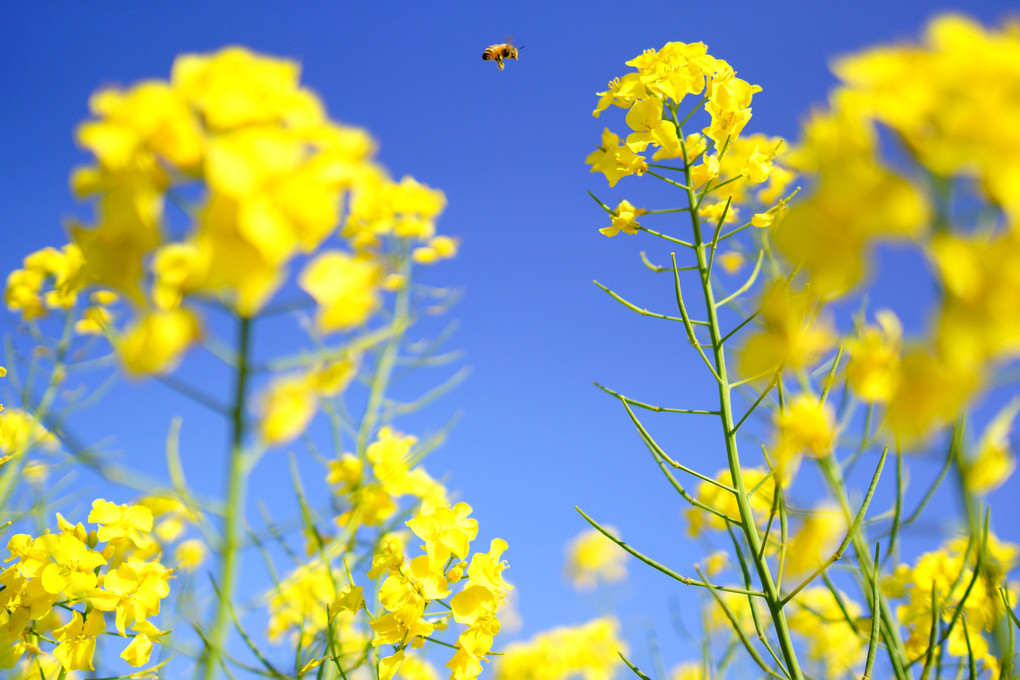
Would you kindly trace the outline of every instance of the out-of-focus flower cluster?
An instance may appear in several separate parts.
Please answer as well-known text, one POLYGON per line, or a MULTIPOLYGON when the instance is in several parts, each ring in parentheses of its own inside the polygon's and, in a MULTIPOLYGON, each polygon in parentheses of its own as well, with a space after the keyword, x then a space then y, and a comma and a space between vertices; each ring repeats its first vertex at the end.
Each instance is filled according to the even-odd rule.
POLYGON ((627 644, 620 636, 618 623, 615 618, 607 617, 594 620, 582 625, 560 627, 537 634, 529 640, 508 645, 495 665, 495 677, 499 680, 558 680, 571 677, 580 677, 586 680, 609 680, 622 664, 619 653, 627 654, 627 644))
MULTIPOLYGON (((890 309, 877 313, 877 325, 862 325, 848 343, 851 352, 846 374, 851 389, 861 400, 884 407, 884 429, 903 445, 917 444, 964 412, 979 394, 996 368, 1020 355, 1020 191, 1020 136, 1017 131, 1020 120, 1020 30, 1014 22, 992 30, 959 15, 946 15, 931 21, 922 44, 875 48, 837 61, 833 69, 844 83, 831 97, 828 107, 814 112, 787 161, 812 182, 811 194, 794 206, 772 233, 777 249, 796 269, 815 307, 846 295, 865 277, 876 243, 908 240, 916 244, 930 261, 940 300, 927 336, 904 344, 900 321, 890 309), (892 130, 918 171, 908 173, 885 159, 880 131, 892 130)), ((809 356, 790 341, 785 358, 799 355, 798 365, 810 365, 809 356)), ((825 325, 824 317, 808 318, 801 327, 825 325)))
POLYGON ((89 530, 82 524, 73 525, 57 513, 58 533, 46 533, 36 537, 20 533, 9 538, 7 562, 14 562, 0 574, 0 667, 11 668, 27 655, 31 664, 55 657, 65 671, 92 670, 97 636, 107 633, 106 613, 113 614, 116 634, 131 639, 120 655, 129 665, 137 667, 147 663, 155 642, 165 633, 150 620, 160 613, 160 603, 169 593, 174 570, 163 566, 158 543, 153 538, 153 516, 148 507, 120 505, 99 498, 94 502, 87 520, 97 526, 89 530), (55 642, 53 650, 44 651, 44 644, 55 642))
POLYGON ((69 222, 70 243, 60 249, 46 248, 25 258, 24 268, 11 273, 6 286, 6 304, 27 319, 37 319, 53 309, 76 309, 78 333, 108 333, 127 369, 135 375, 171 371, 184 351, 203 335, 202 320, 191 298, 215 298, 246 318, 258 313, 287 279, 294 258, 320 250, 336 232, 347 248, 325 250, 303 265, 297 282, 318 304, 317 326, 323 334, 362 326, 380 306, 383 293, 403 285, 396 258, 417 244, 413 258, 423 264, 455 255, 456 241, 436 236, 434 221, 446 204, 443 194, 407 177, 395 182, 372 158, 375 144, 365 131, 331 122, 318 96, 299 85, 299 64, 232 47, 209 55, 184 55, 175 60, 169 81, 147 80, 126 89, 106 88, 94 94, 89 104, 94 117, 77 130, 77 142, 95 156, 95 164, 75 170, 70 183, 77 196, 94 200, 96 216, 91 224, 69 222), (118 299, 128 302, 127 318, 119 318, 118 299), (178 215, 168 210, 168 204, 179 205, 178 215))

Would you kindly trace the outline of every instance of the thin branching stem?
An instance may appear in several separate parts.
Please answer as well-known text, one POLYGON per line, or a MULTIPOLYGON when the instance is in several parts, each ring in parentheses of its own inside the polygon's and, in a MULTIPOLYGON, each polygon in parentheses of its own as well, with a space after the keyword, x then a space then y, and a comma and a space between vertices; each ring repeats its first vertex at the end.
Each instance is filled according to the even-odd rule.
POLYGON ((618 538, 575 505, 575 508, 589 524, 610 540, 627 552, 646 564, 685 585, 702 587, 715 590, 759 597, 764 597, 764 593, 748 589, 713 585, 703 580, 698 580, 683 576, 638 551, 618 538))

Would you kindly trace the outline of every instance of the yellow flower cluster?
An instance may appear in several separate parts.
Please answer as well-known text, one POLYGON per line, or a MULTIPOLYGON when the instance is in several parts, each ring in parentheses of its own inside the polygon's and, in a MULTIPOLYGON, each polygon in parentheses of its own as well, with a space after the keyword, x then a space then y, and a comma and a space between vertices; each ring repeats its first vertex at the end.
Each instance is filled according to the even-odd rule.
POLYGON ((295 646, 307 650, 318 636, 331 629, 343 657, 360 653, 367 640, 363 630, 355 624, 355 615, 363 606, 362 588, 352 584, 343 573, 319 560, 298 566, 269 596, 270 618, 266 634, 275 642, 286 632, 293 633, 295 646))
POLYGON ((1014 22, 993 30, 958 15, 945 15, 931 21, 922 44, 876 48, 838 61, 833 69, 845 84, 832 95, 827 109, 816 111, 804 127, 801 140, 786 158, 795 169, 812 179, 812 194, 792 208, 772 234, 778 251, 796 267, 810 297, 828 303, 851 290, 865 276, 872 246, 885 240, 915 240, 931 262, 941 300, 929 336, 904 348, 900 323, 890 311, 880 313, 877 326, 864 326, 849 342, 851 358, 845 372, 851 389, 865 402, 885 404, 884 428, 903 445, 915 444, 957 417, 978 394, 996 366, 1020 356, 1020 275, 1020 200, 1016 189, 1020 176, 1017 92, 1020 88, 1020 31, 1014 22), (932 198, 917 183, 882 160, 881 129, 892 130, 929 181, 932 198), (973 207, 988 207, 979 224, 971 226, 973 207))
POLYGON ((89 104, 95 118, 78 127, 77 141, 95 156, 95 164, 75 170, 71 184, 78 197, 96 199, 94 224, 71 223, 71 242, 60 250, 48 248, 28 256, 24 268, 9 275, 6 291, 7 305, 28 319, 39 318, 52 309, 71 309, 86 286, 97 289, 78 326, 79 332, 109 332, 126 368, 137 375, 171 371, 185 350, 202 336, 201 319, 188 297, 217 298, 245 318, 257 314, 287 279, 288 266, 300 255, 315 252, 338 230, 348 249, 328 249, 306 264, 297 281, 317 302, 320 332, 346 331, 365 322, 379 308, 384 285, 395 286, 400 275, 384 250, 391 240, 402 251, 419 242, 414 260, 426 263, 453 256, 456 242, 436 235, 434 222, 446 203, 443 194, 407 177, 395 182, 372 158, 374 144, 365 131, 331 122, 316 94, 300 86, 297 62, 260 56, 236 46, 208 55, 184 55, 175 60, 169 81, 147 80, 126 89, 106 88, 94 94, 89 104), (119 295, 131 302, 130 322, 113 329, 110 309, 119 295), (169 204, 184 204, 184 225, 166 209, 169 204))
MULTIPOLYGON (((344 530, 344 536, 375 545, 366 577, 380 582, 377 589, 380 612, 367 621, 372 633, 355 616, 365 605, 361 592, 340 570, 321 559, 300 566, 269 595, 269 637, 276 639, 290 631, 302 650, 329 633, 345 655, 357 660, 367 647, 391 646, 393 652, 377 661, 381 679, 428 677, 430 669, 410 652, 423 646, 426 637, 449 626, 451 620, 464 626, 456 642, 456 652, 447 664, 453 680, 470 680, 478 676, 500 629, 498 614, 512 588, 501 576, 507 564, 500 559, 508 544, 501 539, 492 539, 488 553, 471 553, 470 546, 479 529, 467 503, 449 504, 447 490, 416 463, 416 438, 385 425, 365 451, 364 460, 348 452, 330 463, 327 479, 337 495, 342 510, 336 521, 344 530), (406 525, 422 542, 423 555, 409 555, 406 532, 382 531, 409 501, 416 510, 406 525), (378 532, 373 540, 361 529, 374 529, 378 532)), ((346 555, 342 541, 326 538, 322 556, 346 555)))
POLYGON ((537 634, 527 641, 508 645, 495 665, 495 676, 497 680, 563 680, 579 676, 585 680, 609 680, 622 664, 618 654, 627 652, 626 642, 620 638, 619 625, 615 618, 607 617, 594 620, 582 625, 556 628, 537 634))
POLYGON ((267 444, 281 444, 291 441, 304 431, 318 411, 322 399, 336 396, 343 392, 357 373, 361 356, 354 353, 345 353, 337 358, 316 363, 304 371, 285 375, 274 378, 262 395, 259 428, 261 437, 267 444))
MULTIPOLYGON (((726 521, 722 516, 728 517, 739 524, 739 511, 735 495, 726 487, 732 485, 732 477, 729 469, 719 470, 715 478, 719 484, 703 481, 698 486, 696 497, 700 503, 714 510, 719 514, 710 513, 699 507, 691 507, 686 510, 689 535, 696 537, 705 529, 722 530, 726 528, 726 521)), ((775 476, 763 468, 743 468, 742 473, 743 486, 751 493, 750 498, 751 507, 759 523, 764 523, 773 505, 775 492, 775 476)))
POLYGON ((809 660, 823 664, 825 678, 846 677, 851 674, 859 676, 859 666, 863 663, 867 650, 867 638, 852 627, 847 621, 847 616, 856 619, 861 616, 861 606, 840 591, 840 601, 836 600, 831 590, 824 586, 814 586, 801 591, 794 600, 794 606, 788 617, 790 627, 806 639, 809 660))
POLYGON ((378 526, 397 514, 400 497, 409 496, 423 503, 424 510, 449 504, 446 488, 429 475, 422 466, 414 464, 413 448, 417 442, 416 437, 398 432, 388 425, 379 429, 376 440, 366 448, 366 462, 349 452, 330 462, 326 481, 334 486, 334 492, 341 497, 341 502, 348 507, 337 519, 338 525, 354 529, 361 526, 378 526))
POLYGON ((966 175, 975 179, 984 195, 1014 218, 1020 217, 1020 194, 1016 191, 1020 174, 1020 109, 1017 105, 1017 85, 1020 81, 1020 23, 1009 21, 999 30, 987 30, 973 19, 949 13, 933 20, 926 29, 923 45, 902 45, 872 49, 835 62, 834 71, 861 100, 871 116, 896 132, 908 146, 915 159, 939 176, 966 175))
MULTIPOLYGON (((772 224, 785 210, 781 197, 795 175, 776 161, 784 140, 758 134, 740 137, 751 116, 751 99, 761 88, 744 82, 727 63, 708 54, 705 44, 670 42, 660 50, 649 50, 627 63, 638 70, 612 81, 593 112, 596 117, 611 105, 627 109, 626 123, 632 131, 623 142, 606 127, 599 148, 585 159, 593 172, 602 171, 612 187, 624 176, 645 174, 652 166, 644 155, 650 147, 656 148, 650 160, 681 158, 686 167, 680 168, 689 180, 687 188, 704 193, 698 203, 698 216, 717 224, 738 222, 740 218, 738 204, 750 201, 750 187, 768 182, 753 198, 765 206, 752 217, 751 224, 762 227, 772 224), (703 96, 693 109, 704 107, 711 121, 699 134, 682 135, 680 104, 687 94, 703 96)), ((612 225, 599 231, 610 237, 621 232, 635 234, 640 227, 635 218, 647 212, 623 201, 615 211, 603 206, 612 216, 612 225)))
POLYGON ((165 633, 149 620, 160 612, 160 601, 169 594, 169 580, 174 572, 161 564, 158 544, 152 539, 153 517, 148 508, 138 505, 126 506, 99 499, 94 502, 87 521, 98 525, 89 531, 82 524, 72 525, 57 513, 59 533, 47 533, 37 537, 17 533, 8 541, 9 561, 16 562, 0 574, 0 647, 8 650, 0 655, 0 666, 10 668, 25 654, 41 654, 40 644, 46 639, 57 643, 52 652, 65 671, 92 670, 97 636, 107 632, 104 613, 113 611, 118 635, 132 638, 120 656, 135 668, 147 663, 155 641, 165 633))
POLYGON ((1018 546, 998 541, 992 534, 988 536, 986 567, 990 578, 976 578, 973 571, 978 546, 965 539, 952 541, 938 550, 920 555, 913 567, 903 564, 898 565, 895 574, 883 583, 883 590, 892 597, 904 598, 907 602, 897 607, 896 615, 909 631, 906 648, 912 659, 922 657, 927 653, 933 622, 934 611, 946 625, 956 618, 956 623, 948 633, 946 651, 953 656, 968 658, 971 654, 997 677, 1000 669, 998 657, 982 633, 989 631, 1007 614, 998 591, 1000 585, 1007 590, 1010 607, 1014 607, 1019 590, 1016 584, 1005 582, 1005 576, 1017 565, 1018 546), (962 607, 962 615, 955 614, 962 607))

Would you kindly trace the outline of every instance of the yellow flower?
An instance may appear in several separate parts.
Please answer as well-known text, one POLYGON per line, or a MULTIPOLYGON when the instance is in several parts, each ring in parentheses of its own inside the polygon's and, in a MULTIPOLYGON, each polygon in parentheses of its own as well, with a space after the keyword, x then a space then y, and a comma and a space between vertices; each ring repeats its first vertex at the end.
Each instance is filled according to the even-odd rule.
POLYGON ((391 680, 403 663, 405 656, 404 650, 402 649, 391 655, 379 659, 379 680, 391 680))
POLYGON ((702 156, 702 160, 700 164, 693 166, 690 171, 691 185, 695 188, 701 188, 710 181, 716 179, 720 174, 720 163, 717 154, 707 154, 702 156))
POLYGON ((437 507, 426 513, 422 513, 405 523, 417 536, 425 541, 427 551, 434 565, 442 566, 451 555, 464 559, 467 555, 470 541, 476 537, 478 529, 477 520, 467 518, 473 509, 468 504, 461 502, 451 508, 447 507, 437 507))
POLYGON ((781 471, 787 462, 796 454, 802 452, 816 458, 821 458, 831 454, 834 446, 837 433, 834 410, 827 403, 820 403, 817 396, 810 394, 799 394, 786 402, 784 409, 776 413, 776 425, 778 432, 778 441, 775 448, 776 465, 781 471))
POLYGON ((773 168, 773 160, 778 149, 772 148, 767 148, 763 152, 757 144, 753 152, 748 156, 747 161, 742 173, 747 178, 749 182, 759 184, 765 182, 769 177, 773 168))
MULTIPOLYGON (((625 565, 626 553, 596 529, 590 529, 583 532, 570 541, 567 547, 566 575, 575 588, 584 589, 592 588, 600 581, 611 583, 623 580, 627 574, 625 565)), ((617 536, 615 529, 607 526, 607 530, 617 536)))
POLYGON ((412 257, 416 263, 429 264, 444 259, 448 259, 453 257, 457 254, 458 240, 449 237, 440 235, 431 239, 426 246, 415 249, 412 253, 412 257))
POLYGON ((307 127, 322 121, 322 107, 314 96, 298 87, 300 68, 296 62, 257 55, 241 47, 229 47, 209 55, 186 54, 175 59, 172 70, 171 81, 174 90, 201 114, 209 127, 219 132, 248 125, 273 123, 283 119, 292 126, 307 127))
POLYGON ((628 654, 626 642, 619 635, 619 624, 615 618, 606 617, 575 626, 554 628, 537 634, 528 640, 508 645, 494 663, 495 680, 516 680, 522 678, 564 678, 580 676, 588 680, 610 680, 622 664, 619 654, 628 654))
POLYGON ((981 438, 976 456, 964 464, 963 473, 964 482, 968 490, 973 494, 984 495, 998 488, 1010 477, 1016 466, 1016 458, 1010 447, 1010 432, 1015 418, 1020 409, 1020 398, 1014 397, 995 417, 987 426, 981 438))
POLYGON ((383 271, 380 263, 371 258, 354 256, 338 251, 327 251, 319 255, 305 267, 299 278, 299 285, 315 299, 320 309, 316 318, 319 329, 326 333, 339 330, 348 330, 364 323, 380 304, 379 292, 383 271))
POLYGON ((821 566, 832 554, 846 534, 847 526, 844 518, 838 507, 831 504, 823 504, 816 507, 806 516, 800 529, 793 537, 787 549, 785 562, 787 574, 791 576, 806 575, 821 566))
POLYGON ((599 117, 600 113, 610 105, 614 105, 623 108, 629 108, 637 98, 645 96, 646 89, 640 78, 638 73, 631 73, 609 82, 607 91, 598 93, 600 100, 596 108, 593 112, 593 116, 599 117))
POLYGON ((135 375, 160 374, 172 372, 187 349, 200 338, 201 333, 198 320, 191 311, 184 309, 165 311, 154 311, 146 315, 129 329, 118 344, 118 352, 126 370, 135 375))
POLYGON ((888 402, 895 391, 899 380, 899 369, 902 338, 902 327, 898 318, 892 310, 882 309, 875 314, 879 326, 866 326, 860 330, 858 337, 850 341, 849 348, 850 357, 845 370, 850 388, 863 400, 869 402, 888 402))
POLYGON ((174 560, 180 568, 189 572, 193 572, 204 563, 208 555, 208 550, 204 542, 198 539, 191 539, 183 541, 179 544, 174 554, 174 560))
POLYGON ((1020 147, 1015 92, 1020 79, 1020 39, 1013 23, 998 29, 986 29, 972 19, 956 14, 944 14, 929 22, 922 45, 902 45, 872 49, 837 61, 832 69, 853 92, 864 99, 872 116, 894 130, 921 163, 940 176, 976 175, 980 189, 1012 216, 1020 215, 1020 203, 1015 188, 1020 166, 1016 152, 1020 147))
POLYGON ((399 680, 441 680, 440 676, 435 668, 425 660, 416 655, 406 655, 395 677, 399 680))
POLYGON ((588 156, 584 162, 592 166, 591 172, 603 171, 611 188, 624 176, 633 175, 642 176, 647 170, 647 163, 641 155, 635 154, 628 146, 619 144, 619 137, 605 128, 599 148, 588 156))
MULTIPOLYGON (((772 507, 775 491, 775 479, 773 474, 761 468, 746 468, 742 468, 742 479, 746 492, 757 490, 750 498, 751 507, 759 523, 764 521, 772 507)), ((729 491, 709 482, 701 482, 697 488, 696 498, 705 505, 739 522, 739 509, 734 495, 729 491)), ((688 531, 691 536, 698 536, 704 528, 719 530, 726 528, 725 519, 697 507, 691 507, 686 510, 688 521, 688 531)), ((732 477, 728 469, 718 471, 715 479, 722 484, 732 486, 732 477)))
POLYGON ((811 367, 835 342, 836 338, 828 318, 816 312, 816 304, 808 294, 794 290, 788 282, 780 280, 772 283, 763 294, 760 309, 760 315, 764 328, 749 338, 739 356, 739 369, 741 374, 748 377, 766 377, 771 373, 786 368, 811 367))
POLYGON ((490 549, 488 553, 474 553, 468 571, 470 584, 483 586, 496 595, 497 603, 502 602, 507 591, 514 587, 503 579, 502 573, 507 567, 506 561, 500 559, 502 555, 508 548, 508 544, 503 539, 495 538, 490 543, 490 549))
POLYGON ((120 656, 130 665, 134 667, 138 667, 142 666, 148 662, 153 648, 153 644, 149 637, 143 634, 138 634, 133 639, 129 645, 124 649, 120 656))
POLYGON ((2 435, 0 439, 0 451, 16 456, 39 446, 54 449, 57 445, 57 438, 50 432, 30 414, 20 409, 11 408, 3 410, 3 416, 0 420, 0 431, 2 435))
POLYGON ((808 640, 808 657, 813 661, 822 663, 826 678, 835 678, 858 673, 857 667, 864 659, 867 648, 867 640, 855 633, 846 620, 846 616, 857 617, 861 616, 861 607, 843 593, 839 594, 847 610, 845 614, 829 589, 823 586, 806 588, 797 595, 788 618, 790 627, 808 640))
POLYGON ((79 612, 73 611, 71 620, 67 624, 53 632, 53 637, 61 643, 53 651, 54 656, 59 659, 65 671, 82 670, 94 670, 93 661, 97 636, 105 631, 105 624, 102 612, 94 611, 89 615, 88 619, 84 619, 79 612))
POLYGON ((994 236, 965 236, 941 234, 932 241, 931 254, 944 288, 943 303, 937 326, 937 346, 941 355, 949 362, 981 371, 985 362, 1013 358, 1020 355, 1020 314, 1014 313, 1020 302, 1020 229, 1010 229, 994 236))
POLYGON ((746 262, 745 256, 739 252, 730 250, 717 255, 717 260, 719 264, 727 274, 733 275, 739 272, 746 262))
POLYGON ((275 378, 261 397, 261 418, 259 424, 260 435, 267 444, 276 445, 289 442, 305 431, 318 409, 318 400, 315 389, 314 377, 307 374, 296 374, 275 378))
POLYGON ((88 521, 101 525, 98 530, 98 540, 106 542, 119 539, 127 539, 140 548, 145 548, 152 544, 150 533, 153 527, 153 515, 150 509, 141 505, 118 505, 103 499, 95 499, 92 505, 92 509, 88 517, 88 521))
POLYGON ((599 229, 600 232, 608 237, 612 237, 621 232, 632 235, 637 233, 640 226, 636 218, 644 214, 645 210, 640 208, 636 208, 626 200, 622 200, 612 215, 612 226, 599 229))
POLYGON ((706 680, 702 662, 685 662, 671 669, 669 676, 670 680, 706 680))
POLYGON ((840 92, 832 99, 830 111, 814 113, 804 127, 802 141, 787 158, 801 173, 815 177, 813 193, 793 206, 775 230, 775 241, 779 251, 806 275, 817 296, 824 298, 841 295, 855 285, 864 274, 868 248, 874 241, 919 237, 930 222, 931 208, 919 190, 906 180, 883 166, 878 156, 878 136, 861 100, 840 92))
POLYGON ((907 352, 900 362, 899 378, 888 404, 883 425, 903 446, 914 446, 956 417, 980 387, 984 377, 964 367, 949 365, 943 360, 922 349, 918 348, 907 352))
POLYGON ((90 109, 99 119, 81 124, 77 130, 77 140, 84 147, 93 152, 103 168, 110 172, 130 170, 139 163, 139 158, 150 154, 166 160, 182 170, 194 171, 201 161, 203 149, 201 130, 197 120, 185 101, 167 83, 149 80, 124 91, 111 88, 98 91, 90 98, 90 109))

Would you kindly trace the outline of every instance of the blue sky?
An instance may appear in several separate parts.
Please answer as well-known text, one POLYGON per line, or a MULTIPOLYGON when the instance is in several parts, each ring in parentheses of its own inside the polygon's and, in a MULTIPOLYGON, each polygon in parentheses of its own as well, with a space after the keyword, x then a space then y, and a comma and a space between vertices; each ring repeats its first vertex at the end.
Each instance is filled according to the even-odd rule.
MULTIPOLYGON (((510 543, 508 579, 517 585, 525 634, 603 613, 609 598, 621 609, 629 633, 641 637, 645 621, 654 621, 669 664, 681 661, 681 641, 669 626, 668 599, 682 596, 689 623, 694 600, 663 578, 631 564, 632 581, 606 596, 575 595, 561 578, 563 543, 585 527, 573 505, 619 527, 626 539, 687 574, 705 547, 685 541, 680 509, 617 403, 591 385, 597 380, 633 397, 664 405, 697 407, 709 397, 706 378, 678 329, 629 314, 591 284, 595 278, 650 305, 669 305, 670 288, 643 268, 636 254, 645 249, 653 261, 665 261, 669 250, 650 240, 606 239, 595 230, 606 222, 586 190, 613 204, 633 191, 633 179, 609 189, 603 176, 590 174, 583 158, 597 145, 604 124, 620 131, 623 119, 611 112, 597 121, 590 113, 607 81, 630 70, 623 62, 671 40, 707 43, 711 54, 727 60, 744 79, 762 86, 749 129, 795 139, 797 124, 834 84, 825 64, 834 56, 877 43, 918 36, 927 18, 942 10, 961 8, 987 23, 1001 20, 1013 2, 790 2, 645 2, 333 3, 8 3, 0 12, 0 93, 0 227, 3 231, 0 270, 11 271, 33 249, 64 243, 62 219, 87 214, 67 190, 68 173, 86 158, 73 142, 72 129, 87 116, 87 97, 98 86, 167 77, 174 55, 235 44, 302 61, 304 83, 321 95, 335 120, 366 127, 381 145, 379 159, 397 177, 408 174, 446 193, 448 203, 439 231, 461 238, 461 255, 428 274, 432 283, 462 287, 465 295, 452 314, 460 326, 449 346, 463 348, 472 377, 427 414, 436 429, 454 412, 462 415, 448 442, 425 465, 473 506, 485 538, 499 535, 510 543), (482 49, 509 36, 527 48, 502 72, 480 58, 482 49)), ((116 391, 112 408, 82 427, 94 433, 118 429, 115 447, 144 469, 159 470, 167 415, 185 415, 185 450, 196 476, 217 479, 222 428, 156 384, 116 391)), ((722 467, 716 427, 685 418, 661 423, 661 436, 675 454, 707 473, 722 467)), ((257 478, 253 496, 289 492, 269 473, 257 478)), ((895 277, 882 285, 910 285, 895 277)))

